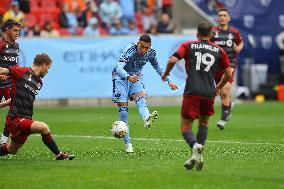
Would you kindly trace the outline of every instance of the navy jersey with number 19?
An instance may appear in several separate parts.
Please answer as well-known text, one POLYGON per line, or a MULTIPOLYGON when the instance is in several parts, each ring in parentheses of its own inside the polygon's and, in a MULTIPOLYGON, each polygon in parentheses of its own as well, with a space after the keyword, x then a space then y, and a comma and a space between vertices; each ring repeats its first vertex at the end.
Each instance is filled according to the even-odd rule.
POLYGON ((223 49, 209 41, 202 41, 189 41, 182 44, 180 46, 173 56, 177 57, 179 59, 185 59, 185 68, 187 75, 186 84, 184 94, 194 95, 195 96, 199 96, 207 98, 211 100, 215 98, 216 90, 216 85, 214 79, 214 75, 217 70, 223 70, 230 66, 229 60, 226 54, 223 49))

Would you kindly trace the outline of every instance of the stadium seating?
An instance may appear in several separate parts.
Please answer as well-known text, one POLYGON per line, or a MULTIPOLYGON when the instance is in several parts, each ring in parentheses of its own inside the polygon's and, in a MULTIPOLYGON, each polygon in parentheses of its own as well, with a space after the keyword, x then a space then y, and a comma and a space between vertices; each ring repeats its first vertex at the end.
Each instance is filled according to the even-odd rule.
POLYGON ((37 21, 33 14, 26 14, 25 17, 25 23, 28 28, 32 28, 36 23, 37 21))
POLYGON ((5 12, 10 8, 10 5, 12 0, 0 0, 0 15, 1 15, 5 12))

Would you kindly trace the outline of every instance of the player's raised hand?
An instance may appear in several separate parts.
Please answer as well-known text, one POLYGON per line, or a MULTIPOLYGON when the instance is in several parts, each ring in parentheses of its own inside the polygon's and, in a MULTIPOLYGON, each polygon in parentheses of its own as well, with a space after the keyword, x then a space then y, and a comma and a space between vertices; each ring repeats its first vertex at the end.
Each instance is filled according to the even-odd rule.
POLYGON ((173 90, 174 90, 178 89, 177 84, 176 86, 173 82, 169 82, 169 87, 173 90))
POLYGON ((134 83, 138 81, 139 77, 136 75, 131 75, 133 76, 129 76, 128 79, 130 82, 134 83))

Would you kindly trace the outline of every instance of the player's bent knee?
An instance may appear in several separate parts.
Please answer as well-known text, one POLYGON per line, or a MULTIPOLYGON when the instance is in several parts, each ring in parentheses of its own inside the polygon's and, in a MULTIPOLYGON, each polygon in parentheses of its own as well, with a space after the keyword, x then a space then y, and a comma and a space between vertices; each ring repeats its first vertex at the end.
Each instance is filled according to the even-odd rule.
POLYGON ((42 134, 47 134, 51 131, 50 130, 47 124, 45 123, 43 123, 42 126, 42 134))
POLYGON ((50 130, 47 124, 43 122, 37 122, 36 126, 36 130, 41 134, 47 134, 51 131, 50 130))

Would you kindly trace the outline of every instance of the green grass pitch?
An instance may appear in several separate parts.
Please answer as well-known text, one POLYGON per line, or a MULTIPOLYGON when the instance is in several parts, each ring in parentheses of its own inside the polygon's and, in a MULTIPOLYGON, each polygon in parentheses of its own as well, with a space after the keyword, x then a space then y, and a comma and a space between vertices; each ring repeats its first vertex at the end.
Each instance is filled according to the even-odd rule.
MULTIPOLYGON (((170 107, 150 107, 151 110, 158 110, 160 116, 154 127, 149 130, 143 129, 143 123, 135 107, 129 108, 129 123, 131 127, 131 136, 135 154, 125 154, 123 141, 112 137, 109 130, 111 123, 117 119, 117 107, 89 108, 36 108, 34 119, 46 122, 49 126, 59 147, 65 151, 73 153, 77 156, 74 161, 55 161, 51 152, 42 144, 40 136, 31 136, 27 142, 17 155, 12 156, 0 157, 0 189, 19 189, 23 188, 32 189, 48 188, 52 189, 71 188, 92 188, 96 189, 101 188, 109 189, 113 188, 122 189, 183 189, 187 188, 222 189, 237 189, 241 188, 272 189, 284 188, 284 103, 265 103, 261 104, 249 103, 235 105, 231 121, 226 126, 225 130, 221 131, 215 125, 220 113, 220 106, 215 106, 216 114, 210 119, 208 137, 204 152, 204 166, 202 171, 186 171, 183 165, 190 155, 188 147, 181 137, 179 127, 179 119, 180 107, 176 106, 170 107)), ((4 123, 5 111, 1 109, 1 130, 4 123)))

